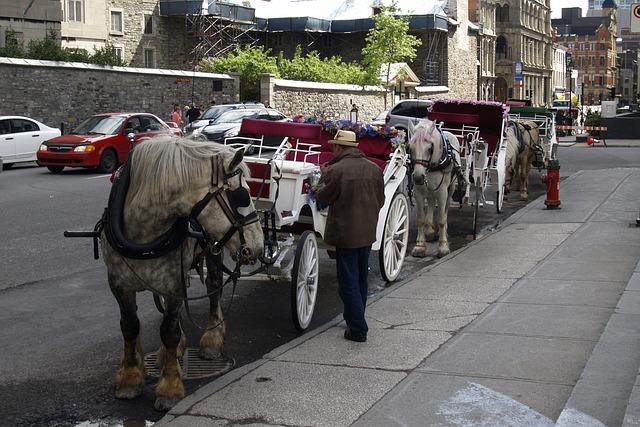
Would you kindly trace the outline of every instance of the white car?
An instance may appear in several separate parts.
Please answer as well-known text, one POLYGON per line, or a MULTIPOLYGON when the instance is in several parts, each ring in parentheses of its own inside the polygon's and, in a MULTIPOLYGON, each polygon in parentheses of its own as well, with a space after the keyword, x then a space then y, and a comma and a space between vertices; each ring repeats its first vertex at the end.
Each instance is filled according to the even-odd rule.
POLYGON ((4 170, 9 168, 15 163, 36 161, 36 154, 39 147, 42 143, 50 139, 61 135, 60 129, 52 128, 30 118, 18 116, 0 116, 0 155, 4 165, 4 170))

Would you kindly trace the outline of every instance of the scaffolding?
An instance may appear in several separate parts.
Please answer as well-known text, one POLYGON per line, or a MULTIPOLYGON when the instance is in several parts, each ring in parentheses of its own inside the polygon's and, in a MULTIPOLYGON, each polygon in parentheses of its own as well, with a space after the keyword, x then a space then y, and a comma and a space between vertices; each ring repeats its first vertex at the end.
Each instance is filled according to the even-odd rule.
POLYGON ((226 17, 206 14, 187 14, 185 17, 185 30, 188 36, 192 37, 195 41, 192 49, 189 55, 195 62, 206 57, 219 57, 224 56, 238 47, 254 46, 257 42, 255 31, 255 23, 230 19, 226 17))

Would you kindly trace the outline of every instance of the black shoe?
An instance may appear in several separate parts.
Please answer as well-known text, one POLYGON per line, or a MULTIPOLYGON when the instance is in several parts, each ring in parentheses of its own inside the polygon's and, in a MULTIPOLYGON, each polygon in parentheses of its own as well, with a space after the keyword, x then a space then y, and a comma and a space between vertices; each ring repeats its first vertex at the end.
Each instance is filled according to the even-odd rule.
POLYGON ((344 338, 351 341, 358 342, 366 342, 367 338, 366 335, 361 335, 363 336, 358 335, 354 335, 348 328, 344 333, 344 338))

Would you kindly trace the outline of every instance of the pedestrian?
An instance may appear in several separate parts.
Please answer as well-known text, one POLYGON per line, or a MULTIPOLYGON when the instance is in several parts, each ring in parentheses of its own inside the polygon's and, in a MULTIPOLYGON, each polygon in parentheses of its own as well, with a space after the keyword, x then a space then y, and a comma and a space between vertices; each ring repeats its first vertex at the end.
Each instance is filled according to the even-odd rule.
POLYGON ((200 115, 200 109, 194 104, 196 103, 192 103, 187 113, 188 118, 188 122, 191 123, 197 120, 200 115))
POLYGON ((329 141, 333 146, 335 156, 326 167, 322 167, 322 174, 316 196, 318 203, 329 206, 324 239, 326 243, 336 247, 336 259, 339 294, 343 302, 344 309, 343 316, 348 327, 344 334, 345 339, 358 342, 366 342, 368 329, 365 317, 365 312, 368 289, 368 262, 371 246, 376 241, 376 231, 379 212, 384 203, 384 184, 381 169, 367 158, 358 148, 355 132, 339 130, 333 140, 329 141))
POLYGON ((182 129, 184 122, 182 116, 181 109, 179 105, 180 104, 174 104, 174 110, 171 115, 171 121, 175 123, 181 129, 182 129))

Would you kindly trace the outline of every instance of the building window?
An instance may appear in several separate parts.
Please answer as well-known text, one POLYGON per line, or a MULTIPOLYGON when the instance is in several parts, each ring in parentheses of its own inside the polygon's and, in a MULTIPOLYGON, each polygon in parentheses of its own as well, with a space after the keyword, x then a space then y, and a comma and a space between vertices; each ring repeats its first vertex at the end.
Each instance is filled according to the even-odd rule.
POLYGON ((496 41, 496 58, 499 60, 508 58, 507 57, 507 43, 505 37, 501 36, 499 36, 496 41))
POLYGON ((110 34, 116 34, 123 35, 123 10, 110 10, 110 34))
POLYGON ((599 57, 600 61, 600 66, 605 66, 605 57, 603 56, 601 56, 599 57))
POLYGON ((585 46, 584 43, 580 43, 579 45, 579 49, 580 51, 584 51, 585 50, 585 46))
POLYGON ((123 47, 114 46, 115 53, 120 62, 124 62, 124 58, 123 47))
POLYGON ((156 67, 155 58, 155 49, 151 48, 145 48, 144 51, 144 63, 145 67, 150 68, 154 68, 156 67))
POLYGON ((600 43, 600 50, 605 50, 606 48, 606 47, 605 43, 600 43))
POLYGON ((499 4, 496 8, 496 21, 499 22, 509 22, 509 5, 499 6, 499 4))
POLYGON ((150 35, 154 34, 154 28, 153 15, 148 14, 144 14, 143 18, 144 20, 143 24, 144 28, 143 33, 146 35, 150 35))
POLYGON ((67 0, 67 21, 82 22, 83 8, 82 0, 67 0))

